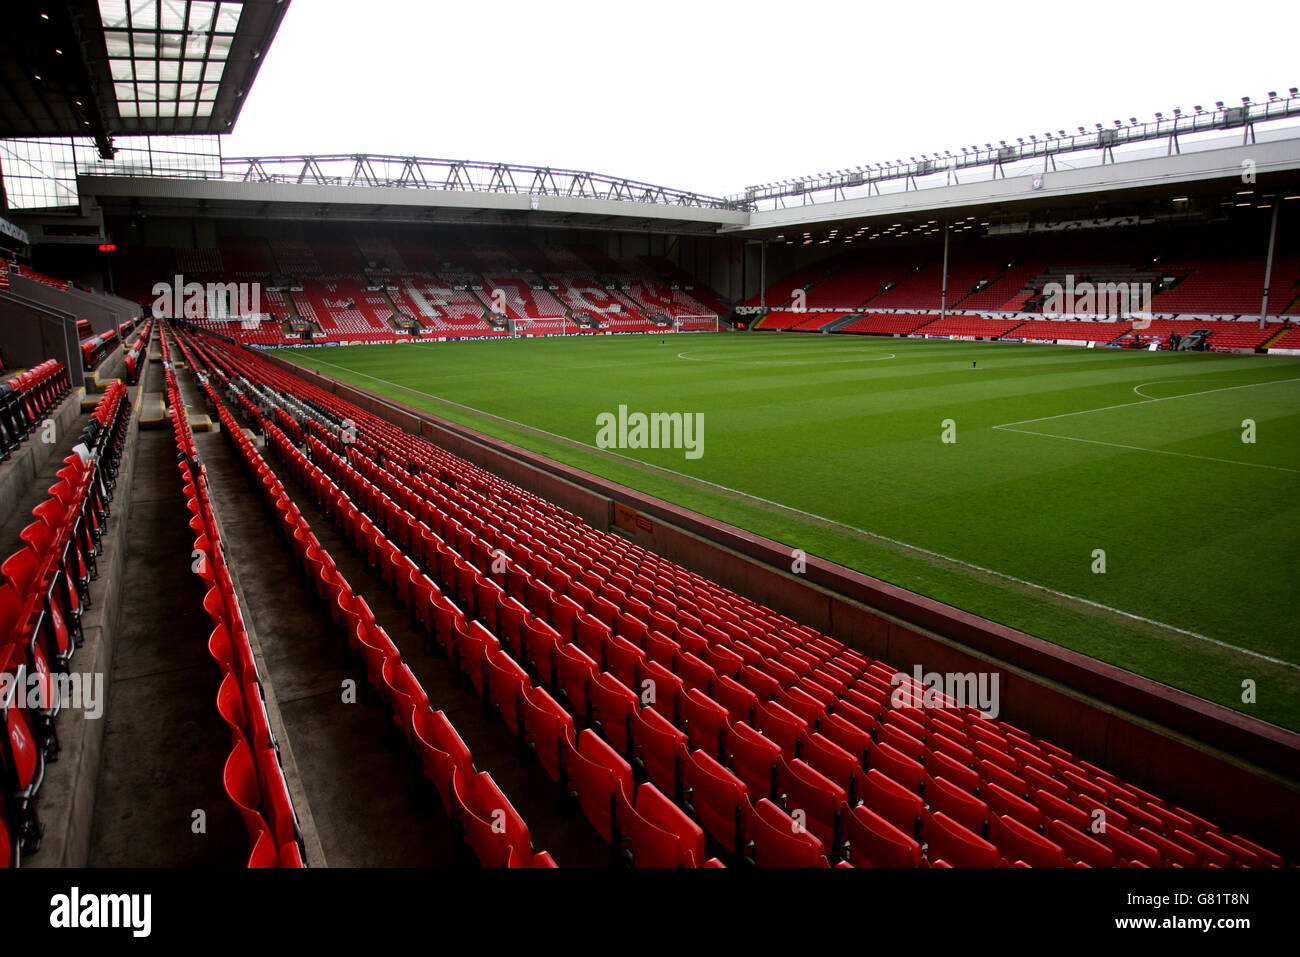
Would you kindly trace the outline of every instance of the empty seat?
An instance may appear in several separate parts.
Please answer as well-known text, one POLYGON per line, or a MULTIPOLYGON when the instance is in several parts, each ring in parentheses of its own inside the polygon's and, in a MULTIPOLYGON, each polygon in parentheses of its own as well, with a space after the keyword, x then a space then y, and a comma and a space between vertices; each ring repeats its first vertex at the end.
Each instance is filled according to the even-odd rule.
POLYGON ((758 703, 754 710, 756 727, 767 737, 778 744, 785 755, 792 758, 797 752, 797 745, 800 737, 810 726, 809 722, 774 701, 758 703))
POLYGON ((868 745, 868 769, 879 771, 911 791, 918 791, 925 773, 925 768, 917 761, 910 758, 889 745, 873 742, 868 745))
POLYGON ((997 847, 1004 865, 1022 861, 1032 867, 1043 868, 1064 866, 1064 853, 1062 847, 1013 818, 994 815, 989 823, 988 836, 990 843, 997 847))
POLYGON ((651 707, 671 722, 676 723, 681 719, 681 702, 687 690, 681 679, 666 667, 654 661, 647 661, 637 667, 633 691, 639 695, 642 707, 651 707))
POLYGON ((846 791, 850 805, 856 803, 865 774, 859 759, 820 733, 804 734, 799 742, 799 757, 846 791))
POLYGON ((999 859, 997 848, 990 843, 941 812, 935 813, 926 812, 923 816, 923 835, 926 842, 926 856, 931 862, 940 859, 954 867, 996 867, 999 859))
POLYGON ((636 752, 651 780, 664 792, 677 801, 681 798, 683 789, 682 778, 685 763, 688 757, 687 736, 659 713, 648 707, 631 712, 632 735, 636 752))
POLYGON ((770 797, 775 795, 775 765, 782 755, 781 747, 742 721, 732 725, 727 731, 727 749, 731 756, 731 765, 736 774, 745 784, 750 793, 757 797, 770 797))
POLYGON ((681 699, 681 714, 691 745, 701 749, 717 760, 724 760, 724 731, 727 726, 727 711, 717 702, 699 690, 692 688, 681 699))
POLYGON ((1115 866, 1117 859, 1114 851, 1091 836, 1082 833, 1059 821, 1052 820, 1047 822, 1046 837, 1060 846, 1068 862, 1080 862, 1095 868, 1107 868, 1115 866))
POLYGON ((994 782, 981 785, 980 794, 992 813, 1012 817, 1031 828, 1036 829, 1042 825, 1043 816, 1038 807, 1012 793, 994 782))
POLYGON ((578 802, 587 818, 604 838, 611 843, 614 839, 615 792, 620 787, 626 794, 633 790, 633 778, 631 766, 612 748, 589 729, 584 729, 579 736, 576 748, 565 742, 565 762, 568 769, 570 786, 577 796, 578 802))
POLYGON ((412 726, 415 746, 420 755, 425 775, 435 786, 448 813, 452 814, 453 798, 451 792, 452 774, 457 770, 468 780, 474 773, 472 758, 469 750, 442 711, 430 711, 425 708, 413 711, 412 726))
POLYGON ((742 780, 701 749, 691 752, 687 769, 687 779, 691 792, 691 802, 696 816, 707 833, 737 856, 740 856, 749 834, 750 803, 747 789, 742 780))
MULTIPOLYGON (((535 618, 528 618, 523 621, 520 633, 520 640, 523 647, 521 653, 525 662, 535 668, 543 684, 549 688, 555 689, 556 683, 556 657, 562 644, 559 632, 543 620, 535 618)), ((510 604, 514 599, 507 599, 502 608, 503 620, 507 622, 522 612, 522 607, 517 611, 511 609, 510 604)))
POLYGON ((845 836, 849 843, 849 860, 857 867, 920 867, 922 859, 922 848, 909 833, 905 833, 863 804, 849 810, 847 805, 840 810, 844 818, 845 836))
POLYGON ((742 722, 749 723, 754 720, 754 712, 760 702, 754 692, 726 676, 718 675, 713 678, 711 696, 727 710, 732 723, 742 722))
POLYGON ((527 740, 531 742, 540 763, 553 780, 563 785, 565 781, 563 764, 564 744, 574 740, 574 723, 572 718, 542 687, 525 688, 521 703, 523 719, 527 740))
POLYGON ((915 835, 924 806, 919 795, 876 769, 868 770, 863 782, 863 802, 876 813, 909 835, 915 835))
POLYGON ((703 863, 705 850, 705 832, 651 783, 644 783, 637 789, 634 807, 621 788, 617 793, 619 830, 627 840, 635 868, 696 867, 703 863))
POLYGON ((788 868, 830 867, 820 840, 799 823, 766 798, 762 798, 755 804, 751 822, 753 834, 753 860, 758 867, 788 868))
POLYGON ((838 816, 840 807, 847 802, 847 790, 799 759, 788 761, 782 758, 779 764, 779 785, 786 812, 802 822, 819 839, 829 858, 838 858, 839 825, 838 816))
POLYGON ((589 714, 588 705, 588 687, 597 672, 596 661, 574 644, 561 644, 556 650, 555 660, 557 693, 565 697, 574 711, 585 718, 589 714))
POLYGON ((630 689, 607 672, 603 672, 590 680, 589 687, 591 721, 598 724, 605 739, 623 756, 631 756, 631 728, 632 716, 638 709, 637 699, 630 689))
POLYGON ((532 860, 531 840, 527 826, 497 786, 488 772, 478 772, 467 784, 458 770, 452 775, 452 790, 456 818, 464 829, 466 841, 473 849, 484 868, 504 868, 512 850, 523 859, 532 860))
POLYGON ((927 774, 924 783, 925 800, 932 811, 941 811, 960 824, 979 834, 983 834, 985 825, 989 818, 989 809, 986 803, 963 789, 943 778, 932 778, 927 774))

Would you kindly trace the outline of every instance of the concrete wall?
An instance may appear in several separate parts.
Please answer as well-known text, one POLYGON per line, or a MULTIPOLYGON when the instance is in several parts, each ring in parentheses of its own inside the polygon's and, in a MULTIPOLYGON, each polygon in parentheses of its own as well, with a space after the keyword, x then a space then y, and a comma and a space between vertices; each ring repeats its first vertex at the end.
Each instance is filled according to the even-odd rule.
POLYGON ((139 307, 115 296, 97 295, 74 289, 65 291, 13 274, 10 278, 11 289, 17 294, 31 300, 74 315, 79 319, 87 319, 96 334, 117 328, 122 323, 139 315, 139 307))
POLYGON ((33 301, 13 291, 8 292, 0 291, 0 346, 10 367, 30 367, 52 357, 66 363, 74 390, 85 384, 75 317, 71 314, 40 302, 33 301))
POLYGON ((597 528, 609 529, 614 502, 632 507, 647 519, 628 539, 909 673, 916 663, 929 672, 992 672, 1001 686, 1001 718, 1053 742, 1135 784, 1292 858, 1300 856, 1300 736, 844 567, 809 557, 805 574, 790 575, 791 555, 786 546, 678 507, 287 362, 271 354, 274 363, 362 407, 576 513, 597 528))

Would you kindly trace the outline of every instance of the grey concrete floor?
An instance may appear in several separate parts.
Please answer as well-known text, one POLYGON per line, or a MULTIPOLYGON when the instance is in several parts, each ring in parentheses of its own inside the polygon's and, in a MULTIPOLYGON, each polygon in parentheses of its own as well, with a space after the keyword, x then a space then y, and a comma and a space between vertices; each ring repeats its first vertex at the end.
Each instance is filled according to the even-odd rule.
MULTIPOLYGON (((118 634, 105 723, 103 758, 96 794, 89 861, 91 866, 242 866, 248 858, 248 844, 242 820, 224 793, 221 774, 231 746, 230 732, 215 708, 221 674, 205 648, 212 627, 202 607, 203 582, 190 571, 193 539, 180 480, 174 436, 169 429, 140 431, 133 487, 118 489, 119 502, 129 497, 130 509, 118 634), (193 833, 193 811, 205 811, 206 833, 193 833)), ((145 390, 162 391, 161 365, 149 363, 145 390)))
POLYGON ((431 788, 426 789, 415 753, 396 737, 386 709, 375 699, 344 703, 343 682, 351 678, 359 689, 367 685, 363 665, 347 656, 348 644, 284 550, 244 468, 219 432, 196 435, 196 445, 206 465, 214 506, 221 516, 227 559, 238 571, 247 613, 260 641, 267 673, 275 688, 281 714, 328 866, 450 866, 461 858, 464 848, 431 788))

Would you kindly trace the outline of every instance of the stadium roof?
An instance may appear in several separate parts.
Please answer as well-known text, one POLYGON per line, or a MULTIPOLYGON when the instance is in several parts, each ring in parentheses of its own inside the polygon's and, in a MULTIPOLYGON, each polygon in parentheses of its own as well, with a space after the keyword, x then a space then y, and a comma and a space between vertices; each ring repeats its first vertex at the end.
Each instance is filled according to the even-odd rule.
POLYGON ((39 0, 7 0, 0 50, 0 137, 90 136, 105 158, 113 156, 113 134, 217 133, 230 131, 287 8, 289 0, 72 0, 63 4, 39 0))

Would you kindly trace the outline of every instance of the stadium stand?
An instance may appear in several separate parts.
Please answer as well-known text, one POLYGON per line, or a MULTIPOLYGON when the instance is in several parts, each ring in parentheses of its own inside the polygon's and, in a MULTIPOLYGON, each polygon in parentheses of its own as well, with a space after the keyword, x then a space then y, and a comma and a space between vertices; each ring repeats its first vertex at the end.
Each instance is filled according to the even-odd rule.
POLYGON ((527 825, 460 747, 437 746, 439 721, 414 685, 397 680, 401 659, 308 534, 292 489, 276 479, 240 428, 237 413, 267 435, 267 450, 333 522, 401 609, 430 639, 554 782, 556 794, 571 794, 611 852, 639 866, 755 863, 760 866, 949 866, 1141 864, 1282 864, 1281 858, 1008 724, 965 708, 894 708, 893 668, 620 539, 245 351, 203 335, 177 332, 177 341, 220 413, 228 435, 294 547, 300 564, 364 657, 367 673, 407 740, 414 743, 445 806, 482 863, 491 866, 552 864, 532 846, 527 825), (1087 831, 1090 810, 1108 808, 1108 844, 1087 831), (497 834, 483 827, 485 807, 505 810, 507 827, 497 834), (657 691, 647 702, 630 690, 648 683, 657 691))
POLYGON ((311 241, 222 239, 216 248, 187 250, 174 256, 153 247, 124 248, 122 288, 143 305, 152 302, 152 277, 178 268, 198 282, 258 281, 267 286, 290 280, 296 291, 262 288, 262 316, 186 316, 200 327, 243 343, 266 346, 292 344, 304 338, 285 324, 297 318, 310 324, 312 342, 385 343, 411 338, 389 321, 395 316, 415 319, 419 338, 493 337, 509 334, 505 322, 489 321, 499 303, 503 320, 513 320, 519 335, 552 335, 582 332, 644 332, 676 327, 679 331, 715 331, 721 308, 712 290, 697 289, 682 271, 659 259, 630 257, 615 259, 579 248, 512 246, 486 243, 451 248, 341 235, 311 241))
POLYGON ((1031 320, 1015 328, 1010 337, 1028 340, 1062 340, 1104 343, 1111 342, 1128 332, 1132 324, 1128 322, 1077 321, 1061 320, 1031 320))

